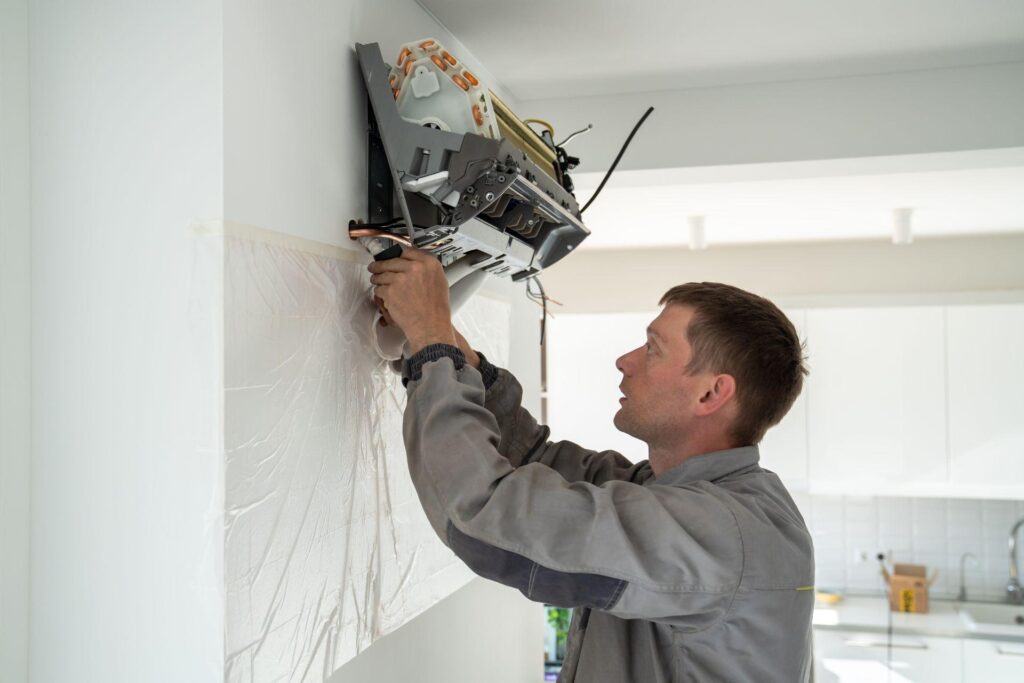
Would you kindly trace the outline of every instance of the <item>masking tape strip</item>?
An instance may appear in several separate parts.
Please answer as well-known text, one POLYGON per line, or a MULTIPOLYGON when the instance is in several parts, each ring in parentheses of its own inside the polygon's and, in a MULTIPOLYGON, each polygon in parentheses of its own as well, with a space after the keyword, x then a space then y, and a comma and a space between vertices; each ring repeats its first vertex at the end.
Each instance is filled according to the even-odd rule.
MULTIPOLYGON (((191 229, 193 233, 199 235, 230 236, 255 242, 283 247, 352 263, 368 264, 371 259, 364 249, 350 249, 260 227, 231 221, 214 220, 192 224, 191 229)), ((485 287, 477 290, 474 296, 481 296, 495 301, 508 302, 510 298, 485 287)))
POLYGON ((350 249, 246 224, 219 220, 193 224, 192 229, 195 234, 219 235, 242 238, 250 241, 290 248, 308 253, 356 263, 369 263, 369 256, 362 248, 350 249))

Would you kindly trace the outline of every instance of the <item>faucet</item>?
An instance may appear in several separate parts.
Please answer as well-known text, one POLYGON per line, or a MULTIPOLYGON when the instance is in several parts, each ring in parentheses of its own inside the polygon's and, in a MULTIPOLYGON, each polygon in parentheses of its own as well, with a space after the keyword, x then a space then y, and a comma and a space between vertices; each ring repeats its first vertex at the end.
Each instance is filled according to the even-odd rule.
POLYGON ((1017 560, 1017 534, 1022 525, 1024 525, 1024 518, 1020 518, 1012 527, 1009 536, 1010 578, 1006 588, 1007 601, 1016 605, 1024 604, 1024 589, 1021 584, 1019 578, 1019 572, 1017 560))
POLYGON ((962 602, 967 602, 967 593, 965 581, 965 565, 968 560, 971 560, 972 566, 977 563, 977 559, 975 555, 971 553, 963 553, 960 559, 960 581, 959 592, 957 597, 957 601, 962 602))

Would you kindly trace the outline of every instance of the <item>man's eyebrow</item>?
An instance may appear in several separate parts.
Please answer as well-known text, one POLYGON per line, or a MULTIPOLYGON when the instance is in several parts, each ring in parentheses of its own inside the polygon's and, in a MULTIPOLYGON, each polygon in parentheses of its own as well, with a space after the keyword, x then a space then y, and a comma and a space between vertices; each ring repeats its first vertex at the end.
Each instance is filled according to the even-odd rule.
POLYGON ((647 326, 647 334, 651 336, 660 342, 664 342, 664 338, 651 326, 647 326))

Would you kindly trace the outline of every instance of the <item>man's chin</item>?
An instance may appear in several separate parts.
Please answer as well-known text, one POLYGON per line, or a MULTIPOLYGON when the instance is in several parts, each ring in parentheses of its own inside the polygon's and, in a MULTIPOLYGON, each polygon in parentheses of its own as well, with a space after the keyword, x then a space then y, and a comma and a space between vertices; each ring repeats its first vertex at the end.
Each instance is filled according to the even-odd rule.
POLYGON ((620 407, 620 408, 613 417, 613 423, 617 430, 630 435, 629 422, 625 414, 625 407, 620 407))

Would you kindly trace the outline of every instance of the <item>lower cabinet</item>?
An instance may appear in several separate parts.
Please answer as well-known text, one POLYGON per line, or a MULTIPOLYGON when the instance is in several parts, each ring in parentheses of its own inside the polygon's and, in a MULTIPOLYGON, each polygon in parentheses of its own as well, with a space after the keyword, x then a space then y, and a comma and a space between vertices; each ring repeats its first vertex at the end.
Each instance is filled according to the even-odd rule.
POLYGON ((953 638, 895 635, 889 648, 886 634, 851 631, 839 631, 816 629, 814 633, 814 682, 819 683, 961 683, 961 640, 953 638))
POLYGON ((963 683, 1019 683, 1024 680, 1024 644, 975 640, 963 640, 963 683))
POLYGON ((925 636, 894 635, 890 651, 885 633, 814 629, 814 683, 1024 683, 1024 643, 1020 643, 925 636))

